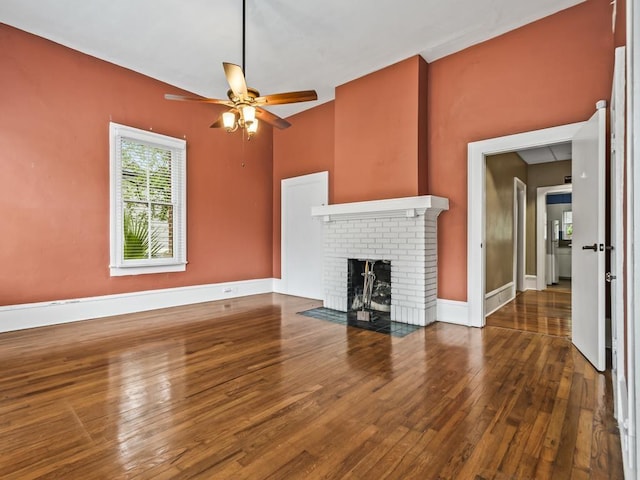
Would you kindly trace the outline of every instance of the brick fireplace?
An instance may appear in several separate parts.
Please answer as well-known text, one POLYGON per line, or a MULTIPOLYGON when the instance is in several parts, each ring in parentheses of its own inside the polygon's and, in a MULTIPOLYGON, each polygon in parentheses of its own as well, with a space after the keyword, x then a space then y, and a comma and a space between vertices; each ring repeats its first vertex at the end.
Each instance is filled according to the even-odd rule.
POLYGON ((348 259, 387 261, 391 264, 391 321, 418 325, 426 325, 436 320, 437 280, 437 217, 443 211, 448 209, 448 199, 429 195, 321 206, 312 208, 312 215, 324 220, 324 307, 348 312, 348 259))

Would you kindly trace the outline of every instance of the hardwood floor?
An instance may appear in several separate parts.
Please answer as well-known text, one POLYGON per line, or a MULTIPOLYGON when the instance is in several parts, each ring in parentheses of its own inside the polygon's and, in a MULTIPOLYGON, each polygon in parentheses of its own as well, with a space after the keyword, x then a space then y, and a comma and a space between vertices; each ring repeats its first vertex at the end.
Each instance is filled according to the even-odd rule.
POLYGON ((547 285, 546 289, 551 290, 559 291, 563 291, 567 293, 571 293, 572 283, 570 278, 560 278, 558 282, 556 284, 548 285, 547 285))
POLYGON ((295 314, 320 304, 316 301, 270 294, 10 333, 0 334, 0 478, 5 479, 363 479, 621 479, 622 471, 619 438, 612 414, 610 378, 595 371, 565 338, 490 326, 480 329, 437 323, 402 338, 350 328, 295 314))
POLYGON ((490 326, 510 328, 532 332, 567 337, 571 337, 571 292, 564 290, 549 289, 541 291, 529 290, 517 294, 516 298, 503 307, 487 317, 486 324, 490 326))

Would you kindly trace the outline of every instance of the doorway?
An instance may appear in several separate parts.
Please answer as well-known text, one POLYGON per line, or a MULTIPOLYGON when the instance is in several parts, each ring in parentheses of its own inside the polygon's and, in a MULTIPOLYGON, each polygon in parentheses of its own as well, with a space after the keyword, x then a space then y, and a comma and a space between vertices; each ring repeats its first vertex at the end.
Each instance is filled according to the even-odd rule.
POLYGON ((281 180, 281 200, 281 241, 282 293, 314 299, 322 299, 324 295, 322 280, 323 264, 323 227, 321 222, 311 216, 311 207, 328 204, 328 172, 320 172, 281 180))
MULTIPOLYGON (((560 249, 560 237, 564 237, 563 248, 572 248, 570 238, 567 242, 567 233, 562 231, 568 229, 567 219, 565 216, 565 227, 562 226, 562 219, 565 207, 560 208, 561 214, 557 219, 554 215, 550 218, 548 214, 548 204, 550 196, 561 195, 570 195, 572 191, 572 184, 563 184, 537 188, 536 205, 536 223, 537 227, 536 242, 536 290, 543 290, 558 282, 560 276, 560 261, 552 248, 560 249), (558 223, 554 224, 555 219, 558 223)), ((573 225, 571 221, 571 235, 573 225)), ((569 255, 569 263, 571 258, 569 255)))
POLYGON ((569 283, 571 272, 570 238, 572 224, 567 223, 571 217, 571 184, 554 185, 564 181, 570 182, 572 172, 571 143, 556 144, 485 156, 485 202, 484 206, 485 226, 484 237, 485 273, 485 302, 484 313, 486 317, 512 300, 520 293, 529 290, 544 290, 549 285, 558 286, 560 282, 559 276, 563 277, 563 283, 569 283), (550 275, 554 276, 552 280, 544 278, 550 275), (542 279, 539 286, 537 279, 542 279))
POLYGON ((484 254, 486 213, 484 209, 486 172, 486 157, 491 155, 569 142, 584 123, 584 121, 566 125, 470 143, 468 147, 468 184, 467 273, 468 326, 483 327, 486 323, 484 308, 485 296, 486 263, 484 254))
POLYGON ((573 232, 572 197, 571 191, 546 195, 547 237, 546 245, 547 249, 547 270, 546 289, 557 291, 571 292, 572 262, 572 240, 573 232))
MULTIPOLYGON (((561 160, 552 164, 542 163, 532 164, 527 176, 534 187, 532 196, 535 200, 536 207, 534 225, 544 228, 531 229, 530 233, 537 250, 537 256, 547 271, 539 271, 537 278, 544 279, 539 289, 536 282, 531 283, 525 291, 518 291, 514 299, 497 309, 487 311, 486 325, 571 338, 571 271, 570 258, 562 258, 558 251, 562 249, 569 250, 573 225, 570 219, 572 184, 567 184, 544 187, 535 187, 540 183, 546 183, 571 171, 571 160, 561 160)), ((493 268, 488 264, 487 270, 493 268)))

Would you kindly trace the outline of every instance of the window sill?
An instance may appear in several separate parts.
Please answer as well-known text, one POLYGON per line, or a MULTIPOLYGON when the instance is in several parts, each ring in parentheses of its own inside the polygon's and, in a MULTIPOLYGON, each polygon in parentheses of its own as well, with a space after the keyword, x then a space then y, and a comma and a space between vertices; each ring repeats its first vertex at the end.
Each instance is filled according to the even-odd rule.
POLYGON ((179 264, 138 266, 126 267, 118 267, 110 266, 110 277, 119 276, 126 276, 148 274, 168 273, 175 272, 181 272, 186 270, 186 263, 179 264))

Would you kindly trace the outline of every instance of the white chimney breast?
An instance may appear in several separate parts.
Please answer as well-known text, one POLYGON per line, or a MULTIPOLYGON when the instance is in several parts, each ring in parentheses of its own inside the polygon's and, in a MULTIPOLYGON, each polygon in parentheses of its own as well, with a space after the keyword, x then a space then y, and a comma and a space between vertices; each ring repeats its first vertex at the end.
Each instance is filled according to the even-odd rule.
POLYGON ((312 207, 312 216, 322 218, 324 222, 324 307, 347 312, 347 271, 349 258, 387 260, 391 261, 391 321, 425 326, 436 320, 437 278, 437 216, 449 207, 448 199, 434 196, 418 196, 392 199, 312 207))

